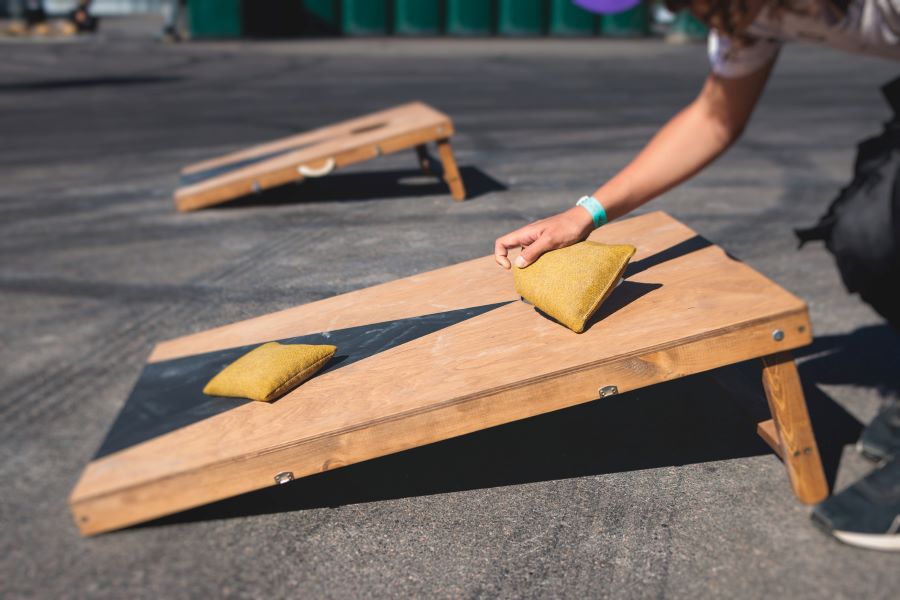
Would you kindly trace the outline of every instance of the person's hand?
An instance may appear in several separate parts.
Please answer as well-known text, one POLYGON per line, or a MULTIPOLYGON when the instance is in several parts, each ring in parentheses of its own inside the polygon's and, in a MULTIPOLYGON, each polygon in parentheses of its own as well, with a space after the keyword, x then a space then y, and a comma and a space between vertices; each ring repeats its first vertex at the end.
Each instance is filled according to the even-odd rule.
POLYGON ((578 205, 562 213, 530 224, 499 238, 495 242, 494 256, 497 263, 507 270, 512 266, 508 257, 508 249, 521 247, 522 251, 515 261, 516 266, 522 268, 531 264, 547 251, 569 246, 585 239, 594 228, 592 218, 588 211, 578 205))

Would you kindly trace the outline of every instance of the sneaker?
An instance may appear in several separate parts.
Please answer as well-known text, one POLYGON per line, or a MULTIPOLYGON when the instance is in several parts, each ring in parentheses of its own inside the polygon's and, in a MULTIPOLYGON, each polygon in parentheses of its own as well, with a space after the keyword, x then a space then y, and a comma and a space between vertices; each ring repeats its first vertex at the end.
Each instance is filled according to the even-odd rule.
POLYGON ((900 455, 900 402, 896 399, 890 399, 885 404, 881 411, 863 431, 857 444, 858 451, 865 457, 875 461, 884 461, 893 459, 900 455))
POLYGON ((870 549, 900 551, 900 460, 893 460, 841 492, 827 499, 815 508, 811 516, 814 523, 839 540, 847 544, 870 549))

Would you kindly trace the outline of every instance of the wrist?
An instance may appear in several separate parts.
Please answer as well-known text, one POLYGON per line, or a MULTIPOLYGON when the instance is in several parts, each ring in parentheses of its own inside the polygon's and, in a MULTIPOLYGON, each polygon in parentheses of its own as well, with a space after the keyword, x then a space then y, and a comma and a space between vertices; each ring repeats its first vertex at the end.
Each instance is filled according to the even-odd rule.
POLYGON ((576 208, 581 208, 584 212, 590 216, 592 223, 594 229, 598 228, 608 221, 608 217, 605 209, 602 203, 593 196, 583 196, 576 204, 576 208))
POLYGON ((586 237, 595 229, 593 219, 590 213, 582 207, 576 205, 566 211, 566 212, 574 223, 578 226, 581 238, 586 237))

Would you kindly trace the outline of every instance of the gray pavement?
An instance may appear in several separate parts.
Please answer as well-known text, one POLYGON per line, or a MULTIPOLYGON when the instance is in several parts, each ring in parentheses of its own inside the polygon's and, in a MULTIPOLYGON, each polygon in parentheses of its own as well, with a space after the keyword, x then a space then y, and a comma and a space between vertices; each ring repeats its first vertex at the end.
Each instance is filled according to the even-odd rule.
MULTIPOLYGON (((624 164, 662 122, 695 94, 707 68, 703 47, 608 41, 401 41, 227 42, 164 47, 151 41, 136 21, 109 24, 100 40, 61 44, 5 43, 0 54, 0 187, 0 450, 0 595, 8 598, 389 597, 695 597, 891 598, 900 586, 900 557, 847 548, 820 534, 791 494, 781 464, 752 433, 763 402, 749 365, 704 374, 325 474, 137 528, 88 539, 80 539, 66 509, 66 497, 121 406, 154 342, 488 254, 495 236, 566 207, 624 164), (313 183, 290 187, 226 207, 189 214, 176 214, 169 199, 179 167, 198 159, 412 99, 428 101, 455 117, 457 154, 474 199, 454 204, 442 187, 415 174, 413 155, 390 156, 313 183)), ((650 205, 669 212, 809 302, 818 340, 802 357, 801 370, 829 476, 841 488, 870 469, 851 446, 884 397, 900 390, 900 339, 857 299, 846 295, 824 248, 796 249, 790 228, 814 221, 849 175, 856 141, 877 131, 888 114, 876 87, 897 73, 891 63, 800 46, 787 48, 745 138, 709 171, 650 205)))

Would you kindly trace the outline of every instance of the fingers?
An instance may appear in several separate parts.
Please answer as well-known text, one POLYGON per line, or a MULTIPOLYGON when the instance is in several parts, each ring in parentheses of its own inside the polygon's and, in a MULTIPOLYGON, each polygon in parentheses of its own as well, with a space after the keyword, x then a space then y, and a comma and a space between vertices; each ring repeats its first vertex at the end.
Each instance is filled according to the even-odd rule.
POLYGON ((495 243, 495 261, 506 269, 510 268, 508 248, 521 247, 522 251, 515 261, 516 268, 525 268, 533 263, 546 252, 571 245, 585 239, 593 228, 593 221, 588 213, 580 207, 531 224, 498 239, 495 243))
POLYGON ((508 258, 508 252, 509 248, 525 247, 532 243, 540 236, 540 232, 534 223, 496 239, 495 243, 494 254, 495 260, 500 266, 506 269, 510 268, 511 264, 508 258))
POLYGON ((505 269, 510 269, 511 265, 508 256, 508 248, 500 241, 504 238, 499 238, 495 241, 494 256, 496 263, 505 269))
POLYGON ((516 259, 515 263, 516 267, 521 268, 527 267, 535 261, 546 252, 557 247, 557 246, 549 235, 543 235, 529 245, 525 246, 520 254, 516 259))

